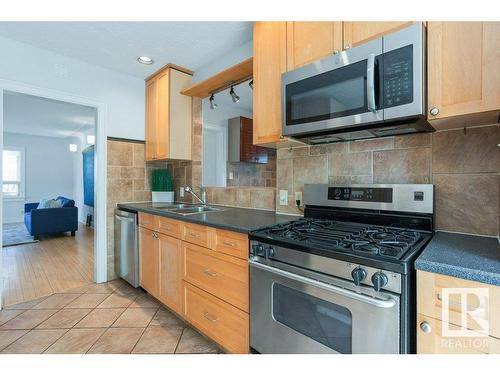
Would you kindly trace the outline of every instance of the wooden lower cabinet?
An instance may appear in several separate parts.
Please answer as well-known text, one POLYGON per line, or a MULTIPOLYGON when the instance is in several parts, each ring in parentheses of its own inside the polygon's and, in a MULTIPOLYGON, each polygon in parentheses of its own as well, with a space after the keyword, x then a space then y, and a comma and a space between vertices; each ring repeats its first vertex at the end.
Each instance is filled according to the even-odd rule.
POLYGON ((218 253, 208 249, 188 243, 184 243, 183 247, 184 265, 184 279, 192 284, 201 288, 219 298, 248 313, 249 287, 249 278, 248 261, 223 254, 218 253))
POLYGON ((249 318, 248 314, 196 287, 185 281, 184 286, 185 310, 185 318, 193 325, 203 333, 212 338, 228 351, 232 353, 248 353, 249 349, 249 318))
POLYGON ((183 298, 182 275, 183 262, 182 247, 182 240, 159 233, 158 236, 159 260, 159 290, 158 299, 177 313, 182 316, 183 314, 183 298))
POLYGON ((451 336, 443 333, 443 328, 453 331, 458 331, 462 327, 449 323, 445 323, 440 320, 418 314, 417 319, 417 354, 500 354, 500 339, 486 335, 476 334, 473 336, 451 336))
POLYGON ((158 297, 159 285, 159 260, 158 243, 156 236, 156 232, 140 226, 139 230, 140 256, 140 286, 154 297, 158 297))

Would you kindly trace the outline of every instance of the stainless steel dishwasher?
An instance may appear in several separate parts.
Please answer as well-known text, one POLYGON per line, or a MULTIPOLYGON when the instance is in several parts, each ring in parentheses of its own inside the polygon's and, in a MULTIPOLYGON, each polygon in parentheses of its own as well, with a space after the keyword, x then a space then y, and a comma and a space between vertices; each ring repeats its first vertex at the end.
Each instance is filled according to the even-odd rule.
POLYGON ((118 276, 122 278, 136 288, 139 286, 139 257, 137 213, 118 209, 115 209, 114 216, 114 243, 115 271, 118 276))

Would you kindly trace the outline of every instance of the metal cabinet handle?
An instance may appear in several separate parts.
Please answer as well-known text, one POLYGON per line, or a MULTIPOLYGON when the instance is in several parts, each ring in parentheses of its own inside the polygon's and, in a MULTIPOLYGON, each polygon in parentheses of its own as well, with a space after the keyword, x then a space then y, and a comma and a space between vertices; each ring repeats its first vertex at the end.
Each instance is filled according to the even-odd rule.
POLYGON ((224 240, 222 243, 227 246, 232 247, 236 246, 235 245, 234 243, 227 241, 224 240))
POLYGON ((433 106, 430 110, 430 114, 433 116, 437 116, 439 113, 439 108, 435 106, 433 106))
POLYGON ((217 276, 217 272, 213 271, 212 271, 209 269, 204 269, 203 272, 207 275, 213 277, 217 276))
POLYGON ((205 318, 206 319, 213 323, 213 322, 217 322, 218 320, 218 318, 217 317, 213 317, 212 315, 207 312, 203 312, 205 313, 203 314, 205 318))
POLYGON ((432 326, 427 322, 425 321, 420 324, 420 328, 423 332, 427 334, 432 332, 432 326))
POLYGON ((367 97, 367 103, 368 109, 372 112, 376 112, 375 93, 375 54, 369 54, 367 61, 367 93, 366 91, 367 97))

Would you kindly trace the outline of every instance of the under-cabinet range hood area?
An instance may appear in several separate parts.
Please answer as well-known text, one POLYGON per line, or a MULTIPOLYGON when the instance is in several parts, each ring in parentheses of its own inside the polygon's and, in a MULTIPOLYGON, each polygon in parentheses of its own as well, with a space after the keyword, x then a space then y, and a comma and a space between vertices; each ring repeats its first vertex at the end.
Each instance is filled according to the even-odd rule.
POLYGON ((425 69, 426 53, 425 27, 423 23, 416 23, 411 26, 327 57, 283 74, 282 79, 282 134, 296 138, 306 143, 315 144, 379 137, 435 130, 426 120, 426 73, 425 69))

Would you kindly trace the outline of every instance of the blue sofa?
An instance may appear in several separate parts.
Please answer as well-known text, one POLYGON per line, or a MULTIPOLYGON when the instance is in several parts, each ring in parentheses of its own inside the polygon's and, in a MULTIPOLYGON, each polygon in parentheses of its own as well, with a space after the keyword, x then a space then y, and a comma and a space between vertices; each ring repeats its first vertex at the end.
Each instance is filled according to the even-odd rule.
POLYGON ((73 237, 78 228, 78 210, 73 200, 60 196, 55 199, 62 201, 62 207, 58 208, 51 208, 37 209, 39 203, 26 203, 24 207, 24 222, 29 233, 33 236, 35 240, 38 240, 40 235, 55 234, 65 232, 70 232, 73 237))

